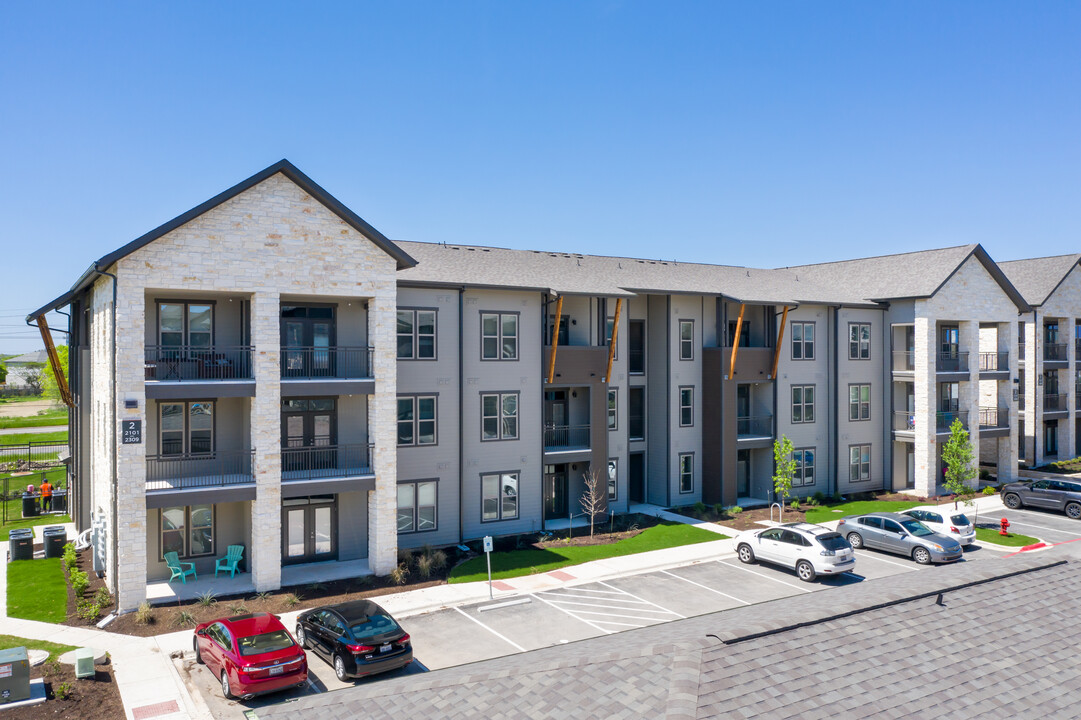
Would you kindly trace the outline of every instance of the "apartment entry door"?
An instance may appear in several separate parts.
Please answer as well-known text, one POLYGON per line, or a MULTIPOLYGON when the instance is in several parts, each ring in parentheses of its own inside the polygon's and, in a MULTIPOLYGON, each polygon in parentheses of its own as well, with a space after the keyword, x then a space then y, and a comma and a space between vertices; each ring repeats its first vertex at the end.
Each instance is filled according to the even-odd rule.
POLYGON ((556 390, 544 392, 544 420, 546 428, 564 427, 568 425, 567 419, 568 415, 568 402, 566 390, 556 390))
POLYGON ((915 489, 915 461, 914 444, 910 443, 905 443, 906 449, 906 489, 915 489))
POLYGON ((568 485, 567 464, 557 464, 555 465, 545 465, 543 480, 543 520, 549 520, 568 517, 567 501, 568 485))
POLYGON ((645 503, 645 457, 644 453, 631 453, 629 456, 629 497, 631 503, 645 503))
POLYGON ((333 467, 336 457, 336 405, 335 398, 283 399, 281 424, 282 432, 282 471, 292 471, 322 469, 333 467))
POLYGON ((337 550, 337 510, 336 495, 321 495, 305 497, 283 499, 282 504, 282 535, 283 539, 282 558, 283 564, 314 562, 336 559, 337 550))
POLYGON ((297 306, 283 305, 281 309, 281 341, 282 373, 284 377, 335 377, 334 356, 330 349, 335 343, 335 308, 331 306, 297 306))
POLYGON ((751 465, 750 450, 737 450, 736 474, 737 484, 737 498, 743 498, 750 497, 750 485, 751 465))

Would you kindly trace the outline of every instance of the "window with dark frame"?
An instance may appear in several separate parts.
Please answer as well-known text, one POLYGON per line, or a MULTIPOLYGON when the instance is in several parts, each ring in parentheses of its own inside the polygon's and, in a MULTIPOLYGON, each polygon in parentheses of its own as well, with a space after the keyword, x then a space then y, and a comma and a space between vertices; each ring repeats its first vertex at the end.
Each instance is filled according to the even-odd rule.
POLYGON ((607 429, 613 431, 618 429, 618 388, 610 388, 607 392, 607 429))
POLYGON ((868 384, 849 384, 849 393, 850 421, 865 421, 870 419, 871 393, 871 386, 868 384))
POLYGON ((428 360, 436 358, 436 310, 406 309, 399 308, 397 312, 397 358, 403 360, 407 359, 428 360))
POLYGON ((692 493, 694 488, 693 467, 693 453, 685 453, 679 455, 679 492, 683 494, 692 493))
POLYGON ((508 393, 481 393, 482 423, 482 441, 499 440, 511 440, 518 439, 518 409, 519 393, 515 392, 508 393))
POLYGON ((607 496, 609 501, 613 501, 617 500, 618 489, 617 482, 618 471, 617 473, 618 462, 616 458, 609 458, 607 465, 607 483, 608 481, 607 496))
POLYGON ((679 320, 680 344, 680 361, 694 360, 694 320, 679 320))
POLYGON ((518 313, 481 313, 481 333, 482 339, 481 360, 518 360, 518 313))
POLYGON ((213 341, 214 303, 200 302, 160 301, 158 305, 159 343, 162 347, 188 347, 194 349, 211 348, 213 341))
POLYGON ((815 422, 815 411, 814 407, 815 397, 815 385, 795 385, 791 387, 792 395, 792 424, 812 423, 815 422))
POLYGON ((180 558, 209 556, 215 554, 214 541, 214 507, 211 503, 198 505, 161 508, 159 525, 160 537, 160 559, 164 560, 164 552, 176 552, 180 558))
POLYGON ((629 390, 629 404, 628 411, 629 415, 628 426, 628 431, 629 439, 633 441, 644 440, 646 431, 645 412, 646 414, 645 397, 645 388, 641 387, 631 387, 629 390))
POLYGON ((690 427, 694 425, 694 390, 693 386, 684 386, 679 388, 680 408, 680 427, 690 427))
POLYGON ((402 534, 437 530, 437 510, 438 482, 433 480, 399 482, 397 488, 397 533, 402 534))
POLYGON ((437 396, 398 396, 397 401, 397 416, 398 446, 420 446, 437 444, 437 396))
MULTIPOLYGON (((612 337, 614 329, 614 317, 608 317, 606 321, 606 327, 605 346, 608 347, 612 345, 612 337)), ((614 360, 619 360, 618 342, 613 355, 614 360)))
POLYGON ((214 452, 214 401, 195 401, 193 402, 159 402, 159 454, 165 456, 207 454, 214 452))
POLYGON ((488 522, 518 518, 518 495, 519 473, 515 471, 502 473, 486 474, 481 476, 482 514, 482 522, 488 522))
MULTIPOLYGON (((565 346, 569 344, 569 328, 570 320, 568 315, 561 315, 560 318, 557 342, 558 346, 565 346)), ((549 346, 552 345, 552 334, 555 330, 556 319, 555 315, 550 315, 547 331, 548 335, 546 339, 549 346)))
POLYGON ((871 324, 867 323, 849 323, 849 359, 854 360, 865 360, 870 359, 871 329, 871 324))
POLYGON ((798 448, 793 451, 793 458, 796 463, 796 469, 793 481, 793 486, 805 486, 814 485, 815 461, 816 448, 798 448))
POLYGON ((850 481, 856 482, 869 480, 871 476, 871 444, 862 444, 860 445, 850 445, 850 470, 849 477, 850 481))
POLYGON ((815 322, 793 322, 791 325, 791 336, 792 360, 813 360, 815 357, 815 322))

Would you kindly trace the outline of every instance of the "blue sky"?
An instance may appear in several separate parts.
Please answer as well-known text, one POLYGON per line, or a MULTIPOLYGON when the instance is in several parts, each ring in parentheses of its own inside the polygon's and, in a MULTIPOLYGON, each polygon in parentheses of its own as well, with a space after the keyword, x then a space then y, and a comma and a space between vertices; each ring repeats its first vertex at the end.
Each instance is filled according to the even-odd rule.
POLYGON ((94 260, 285 156, 390 238, 553 249, 768 267, 979 242, 997 259, 1063 254, 1081 247, 1081 4, 1060 2, 501 2, 326 3, 4 3, 0 10, 0 144, 5 172, 0 189, 0 353, 39 348, 20 316, 63 292, 94 260))

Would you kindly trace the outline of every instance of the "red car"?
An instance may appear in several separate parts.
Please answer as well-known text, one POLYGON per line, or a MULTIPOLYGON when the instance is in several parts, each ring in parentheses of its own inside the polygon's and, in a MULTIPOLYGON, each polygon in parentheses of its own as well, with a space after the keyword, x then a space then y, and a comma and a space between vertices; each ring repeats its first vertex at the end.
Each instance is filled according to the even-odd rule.
POLYGON ((197 662, 205 665, 220 680, 224 696, 229 699, 239 698, 250 699, 256 695, 304 685, 307 681, 306 655, 276 616, 264 612, 224 618, 200 624, 196 627, 193 644, 197 662))

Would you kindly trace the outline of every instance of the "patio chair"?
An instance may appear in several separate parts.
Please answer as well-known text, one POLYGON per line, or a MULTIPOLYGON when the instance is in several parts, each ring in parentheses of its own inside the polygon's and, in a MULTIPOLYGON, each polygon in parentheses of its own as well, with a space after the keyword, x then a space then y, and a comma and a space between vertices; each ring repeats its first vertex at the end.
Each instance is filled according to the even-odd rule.
POLYGON ((165 552, 164 556, 167 566, 171 572, 171 576, 168 582, 171 582, 178 577, 182 580, 182 583, 186 584, 186 576, 191 575, 194 580, 198 578, 194 567, 194 563, 186 562, 183 563, 179 561, 177 552, 165 552))
POLYGON ((228 570, 232 578, 238 570, 238 564, 242 557, 244 549, 243 545, 229 545, 226 557, 216 560, 215 577, 217 577, 219 571, 223 571, 228 570))

